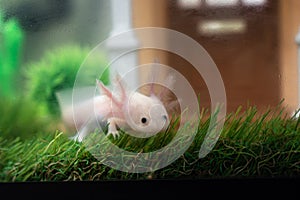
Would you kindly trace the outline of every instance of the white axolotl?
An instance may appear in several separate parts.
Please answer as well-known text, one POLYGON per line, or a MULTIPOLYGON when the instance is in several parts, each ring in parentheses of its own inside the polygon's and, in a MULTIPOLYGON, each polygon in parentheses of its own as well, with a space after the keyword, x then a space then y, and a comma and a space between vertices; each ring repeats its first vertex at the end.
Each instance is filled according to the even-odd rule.
MULTIPOLYGON (((132 131, 133 135, 142 138, 151 136, 163 130, 166 130, 170 122, 166 108, 158 96, 154 94, 153 83, 151 87, 151 94, 148 96, 136 91, 130 92, 126 89, 119 76, 117 76, 115 83, 119 90, 119 92, 115 94, 111 91, 100 81, 96 79, 96 83, 100 91, 100 95, 96 96, 92 99, 82 102, 74 107, 80 115, 76 119, 77 127, 79 126, 78 132, 73 138, 80 142, 89 134, 95 131, 99 124, 103 127, 108 124, 108 130, 107 135, 111 135, 116 139, 119 135, 119 128, 126 131, 132 131), (85 109, 89 107, 94 109, 85 109)), ((63 109, 62 115, 65 122, 72 121, 73 113, 70 109, 63 109)), ((168 79, 170 80, 171 75, 168 79)))

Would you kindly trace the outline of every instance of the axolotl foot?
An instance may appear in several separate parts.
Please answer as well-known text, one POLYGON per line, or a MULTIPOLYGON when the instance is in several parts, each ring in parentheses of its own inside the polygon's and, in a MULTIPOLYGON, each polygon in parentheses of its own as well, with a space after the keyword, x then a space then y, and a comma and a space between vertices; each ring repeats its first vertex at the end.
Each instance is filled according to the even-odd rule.
POLYGON ((124 120, 116 118, 111 118, 109 119, 108 120, 108 131, 107 136, 112 135, 114 139, 117 139, 120 135, 120 133, 117 128, 117 126, 118 128, 117 123, 120 124, 124 123, 124 120))
POLYGON ((110 135, 112 135, 114 139, 115 139, 119 138, 120 134, 117 130, 115 131, 108 131, 107 136, 108 137, 110 135))

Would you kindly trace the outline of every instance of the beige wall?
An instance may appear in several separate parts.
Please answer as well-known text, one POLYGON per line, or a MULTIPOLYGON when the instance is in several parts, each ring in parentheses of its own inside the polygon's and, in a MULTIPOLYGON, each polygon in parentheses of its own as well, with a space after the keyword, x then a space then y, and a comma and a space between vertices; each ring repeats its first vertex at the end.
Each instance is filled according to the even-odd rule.
MULTIPOLYGON (((133 28, 152 27, 161 27, 168 28, 168 17, 167 12, 168 0, 132 0, 133 10, 133 28)), ((167 56, 165 52, 161 51, 148 49, 149 50, 143 50, 139 52, 139 64, 144 64, 153 62, 153 58, 154 59, 158 58, 161 64, 167 64, 167 56)), ((143 80, 148 79, 147 74, 141 74, 140 78, 143 80)), ((156 38, 151 38, 154 40, 156 38)))
POLYGON ((298 107, 298 89, 297 52, 297 46, 295 42, 295 37, 299 29, 300 25, 300 0, 281 0, 279 5, 280 9, 280 31, 279 29, 280 37, 280 58, 281 80, 282 81, 281 88, 281 96, 285 99, 285 103, 288 107, 291 112, 298 107))

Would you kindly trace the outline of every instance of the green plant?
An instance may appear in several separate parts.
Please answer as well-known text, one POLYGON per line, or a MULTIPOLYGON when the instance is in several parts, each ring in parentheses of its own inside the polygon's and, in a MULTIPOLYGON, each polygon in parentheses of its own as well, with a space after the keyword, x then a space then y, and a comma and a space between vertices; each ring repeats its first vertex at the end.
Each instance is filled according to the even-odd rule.
POLYGON ((30 138, 34 135, 47 132, 51 130, 55 127, 53 122, 48 118, 44 116, 41 116, 39 111, 37 108, 35 103, 26 99, 20 98, 10 99, 0 98, 0 111, 1 115, 0 120, 0 137, 7 138, 14 138, 18 137, 24 139, 30 138), (50 125, 52 127, 50 130, 50 125))
MULTIPOLYGON (((295 117, 287 117, 282 110, 270 110, 259 115, 254 107, 250 107, 244 112, 238 111, 228 115, 220 138, 213 149, 206 157, 199 159, 198 154, 205 134, 209 126, 210 118, 200 119, 198 132, 191 146, 183 155, 170 165, 156 171, 147 173, 129 173, 116 170, 104 165, 89 153, 85 145, 68 139, 62 132, 56 132, 43 137, 38 137, 24 141, 18 139, 6 140, 0 137, 0 181, 38 181, 111 180, 137 180, 153 178, 158 179, 175 179, 180 178, 187 179, 229 177, 251 178, 256 177, 291 177, 300 175, 299 163, 300 157, 300 119, 295 117)), ((164 134, 160 134, 147 139, 133 138, 123 133, 120 138, 115 140, 110 138, 113 143, 121 148, 135 152, 146 152, 158 149, 165 145, 175 133, 175 129, 171 128, 164 134)))
MULTIPOLYGON (((59 112, 59 104, 56 96, 56 92, 66 89, 69 89, 73 87, 76 77, 78 71, 88 55, 90 50, 89 48, 83 48, 77 45, 66 45, 47 52, 46 53, 41 60, 28 64, 25 69, 26 85, 26 91, 31 99, 39 104, 44 112, 56 117, 59 112)), ((108 67, 104 72, 101 77, 96 77, 100 67, 103 69, 108 65, 104 54, 99 54, 99 57, 92 59, 88 59, 88 66, 84 72, 86 74, 87 82, 94 83, 96 78, 101 79, 105 84, 109 84, 109 72, 108 67)))
POLYGON ((24 33, 16 19, 9 19, 8 21, 4 21, 0 10, 0 96, 7 98, 15 97, 18 91, 17 83, 16 79, 18 78, 18 72, 19 68, 21 51, 23 43, 24 33))

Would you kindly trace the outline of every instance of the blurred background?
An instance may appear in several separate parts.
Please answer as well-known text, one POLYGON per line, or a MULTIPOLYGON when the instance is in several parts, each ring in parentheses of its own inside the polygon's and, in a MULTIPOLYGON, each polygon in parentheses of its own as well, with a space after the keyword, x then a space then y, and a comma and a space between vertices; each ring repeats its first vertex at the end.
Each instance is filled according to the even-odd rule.
MULTIPOLYGON (((21 95, 28 96, 39 104, 43 104, 40 112, 51 115, 60 111, 54 111, 58 105, 55 93, 60 90, 72 87, 79 67, 91 50, 106 39, 117 34, 133 28, 149 27, 165 27, 184 33, 203 46, 218 67, 224 82, 227 98, 227 112, 233 112, 240 106, 255 105, 260 110, 276 106, 283 100, 282 104, 291 115, 299 106, 299 54, 297 40, 300 24, 300 2, 296 0, 113 0, 109 1, 101 0, 0 0, 0 7, 1 20, 0 25, 0 55, 1 95, 9 100, 21 95)), ((187 61, 174 54, 153 49, 145 49, 130 53, 111 64, 110 70, 116 70, 122 73, 131 69, 136 65, 150 63, 157 59, 163 64, 170 66, 182 73, 191 83, 195 91, 200 94, 201 107, 210 107, 210 98, 206 85, 201 76, 195 72, 187 61)), ((125 41, 116 41, 112 44, 107 44, 102 59, 101 65, 106 68, 108 59, 126 49, 130 49, 138 44, 139 37, 133 34, 131 40, 125 41)), ((146 78, 147 74, 138 74, 130 79, 130 84, 135 85, 142 79, 146 78)), ((179 85, 175 85, 178 89, 185 90, 179 85)), ((175 42, 166 40, 171 44, 175 42)))
MULTIPOLYGON (((296 39, 300 26, 300 2, 296 0, 200 0, 142 1, 137 0, 133 2, 134 27, 153 26, 167 27, 181 32, 191 37, 204 47, 216 64, 222 76, 226 90, 228 111, 232 112, 240 106, 255 105, 261 110, 278 105, 283 100, 282 105, 286 107, 288 112, 293 113, 299 106, 299 87, 298 74, 299 64, 298 47, 296 39)), ((193 81, 199 81, 202 77, 194 76, 187 62, 177 56, 167 54, 165 56, 169 65, 181 71, 193 81)), ((193 84, 194 88, 201 93, 202 105, 208 106, 210 102, 209 95, 204 82, 200 84, 193 84)), ((142 55, 142 60, 146 58, 142 55)))

